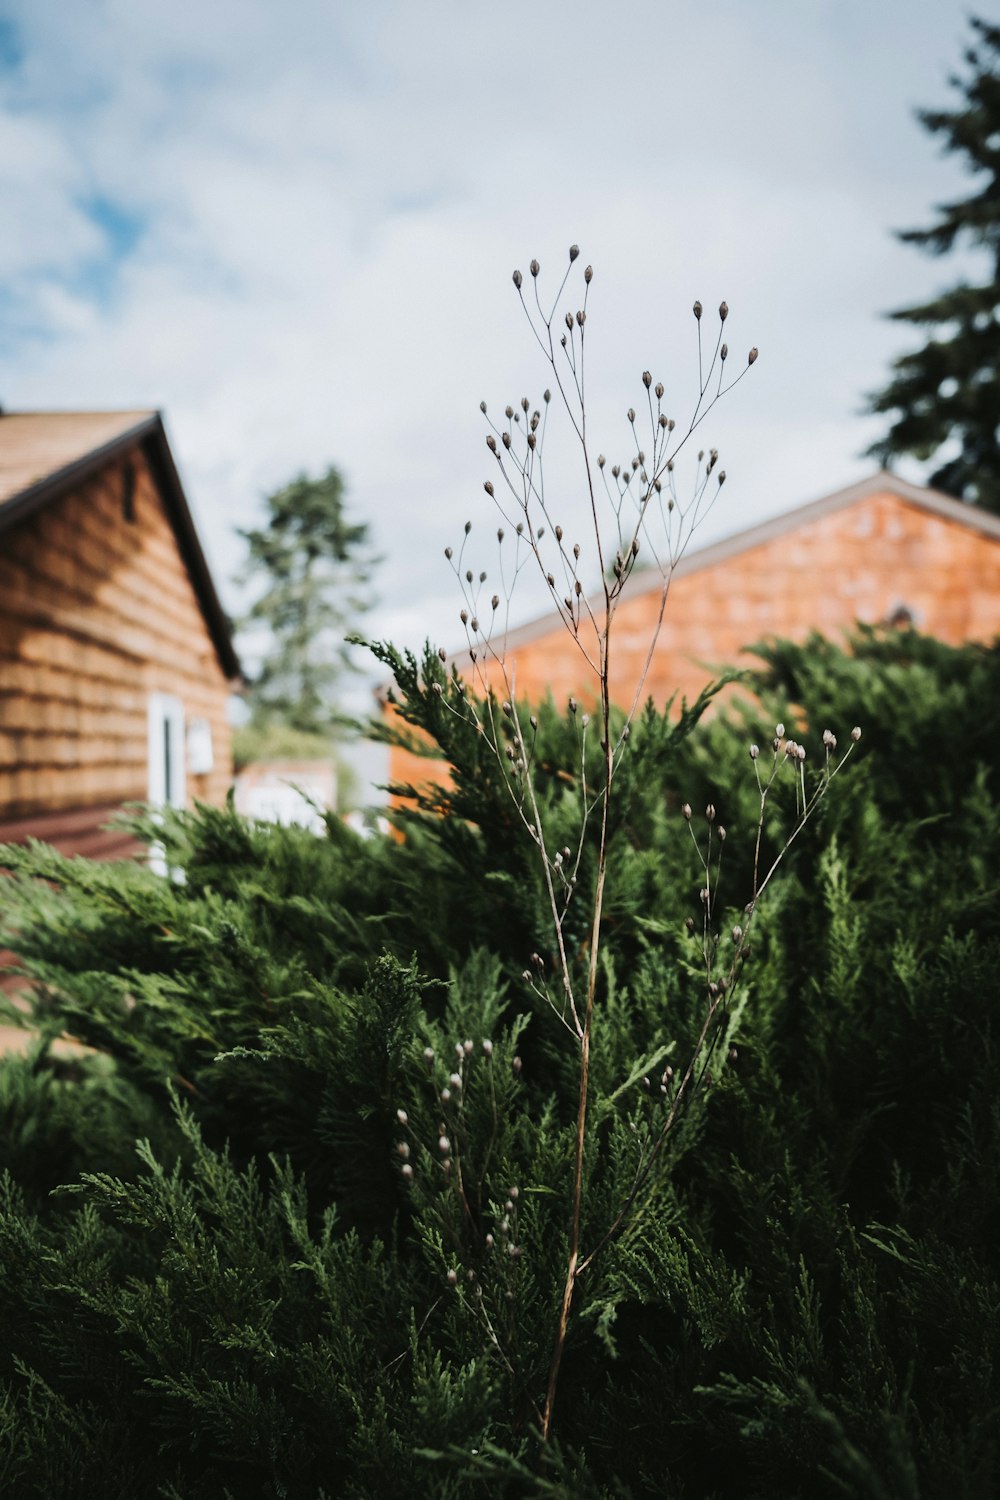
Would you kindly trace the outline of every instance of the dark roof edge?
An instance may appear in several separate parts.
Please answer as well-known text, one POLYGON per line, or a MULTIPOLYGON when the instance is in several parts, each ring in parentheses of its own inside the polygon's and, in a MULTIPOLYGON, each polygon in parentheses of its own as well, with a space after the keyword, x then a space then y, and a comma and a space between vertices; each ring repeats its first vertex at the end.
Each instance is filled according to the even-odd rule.
POLYGON ((0 505, 0 533, 62 496, 78 484, 87 481, 109 462, 127 452, 155 430, 158 424, 163 427, 158 413, 153 412, 103 444, 42 478, 0 505))
POLYGON ((150 431, 142 438, 142 445, 168 505, 182 554, 196 591, 225 676, 229 679, 242 677, 242 669, 233 641, 229 619, 220 602, 208 564, 204 554, 167 438, 161 415, 157 412, 150 431))
POLYGON ((141 446, 159 485, 185 563, 197 595, 223 672, 229 680, 241 676, 242 670, 234 646, 229 621, 220 603, 168 442, 160 412, 154 412, 105 443, 35 483, 0 506, 0 533, 32 515, 92 478, 110 462, 141 446))

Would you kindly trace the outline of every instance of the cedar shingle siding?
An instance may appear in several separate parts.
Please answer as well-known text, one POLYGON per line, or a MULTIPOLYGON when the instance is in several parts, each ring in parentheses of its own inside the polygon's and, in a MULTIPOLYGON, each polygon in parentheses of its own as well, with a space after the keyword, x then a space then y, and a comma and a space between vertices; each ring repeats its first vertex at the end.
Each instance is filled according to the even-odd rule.
MULTIPOLYGON (((946 642, 990 641, 1000 635, 1000 518, 882 473, 711 547, 689 552, 675 571, 655 652, 642 693, 661 706, 675 693, 693 699, 720 668, 740 664, 743 648, 769 636, 801 640, 814 630, 838 640, 860 621, 871 624, 908 618, 915 627, 946 642)), ((558 619, 550 616, 509 633, 505 658, 519 698, 537 702, 549 691, 560 704, 572 693, 585 702, 595 694, 577 651, 558 619)), ((659 574, 637 572, 627 584, 615 617, 611 663, 612 700, 624 707, 631 705, 660 607, 659 574)), ((390 766, 392 779, 418 782, 428 778, 428 762, 394 750, 390 766)), ((475 681, 467 653, 455 653, 456 665, 469 682, 475 681)))

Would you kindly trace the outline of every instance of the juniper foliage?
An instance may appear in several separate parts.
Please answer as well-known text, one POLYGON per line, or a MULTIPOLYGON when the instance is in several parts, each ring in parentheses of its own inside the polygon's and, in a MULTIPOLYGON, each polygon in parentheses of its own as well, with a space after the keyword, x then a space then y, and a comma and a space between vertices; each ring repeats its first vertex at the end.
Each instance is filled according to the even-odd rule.
MULTIPOLYGON (((702 1019, 704 974, 684 917, 698 914, 698 880, 679 804, 715 802, 729 829, 726 881, 736 919, 746 886, 757 800, 746 752, 795 701, 812 757, 819 726, 864 721, 863 759, 792 847, 760 926, 725 1041, 627 1224, 587 1270, 569 1335, 552 1442, 536 1438, 565 1261, 576 1080, 558 1022, 520 977, 533 951, 545 962, 546 918, 535 872, 477 736, 441 705, 448 685, 434 652, 420 662, 386 652, 404 714, 454 766, 452 787, 425 790, 398 818, 404 837, 362 841, 332 819, 326 837, 244 824, 231 810, 200 809, 148 827, 184 879, 60 858, 42 846, 5 850, 3 929, 34 989, 35 1050, 0 1064, 5 1121, 0 1229, 0 1489, 13 1496, 160 1495, 171 1497, 625 1496, 716 1497, 990 1497, 999 1489, 1000 1115, 995 1095, 1000 650, 947 648, 911 634, 865 632, 848 652, 820 641, 762 647, 753 704, 700 723, 700 703, 678 722, 650 708, 634 725, 615 830, 594 1056, 594 1131, 585 1164, 584 1248, 608 1233, 663 1109, 665 1070, 689 1049, 702 1019), (93 1049, 66 1060, 51 1043, 66 1031, 93 1049)), ((536 787, 554 821, 578 762, 578 736, 555 710, 540 708, 536 787)))

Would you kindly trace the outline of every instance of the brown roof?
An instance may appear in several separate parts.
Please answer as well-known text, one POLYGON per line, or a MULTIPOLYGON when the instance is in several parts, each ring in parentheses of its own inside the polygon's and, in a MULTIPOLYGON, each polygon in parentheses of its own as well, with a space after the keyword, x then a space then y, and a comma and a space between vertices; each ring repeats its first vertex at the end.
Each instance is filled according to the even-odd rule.
POLYGON ((122 412, 46 412, 4 413, 0 417, 0 507, 42 481, 90 456, 150 420, 157 413, 147 410, 122 412))
POLYGON ((229 621, 219 601, 172 455, 159 412, 147 410, 108 412, 0 412, 0 533, 94 477, 106 464, 140 447, 156 480, 223 669, 228 678, 238 677, 241 670, 233 643, 229 621))

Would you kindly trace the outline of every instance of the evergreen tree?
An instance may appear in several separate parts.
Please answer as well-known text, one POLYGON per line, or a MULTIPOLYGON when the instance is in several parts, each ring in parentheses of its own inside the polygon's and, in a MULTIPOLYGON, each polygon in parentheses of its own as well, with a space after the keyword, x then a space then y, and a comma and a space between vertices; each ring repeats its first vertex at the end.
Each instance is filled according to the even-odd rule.
POLYGON ((262 528, 240 532, 250 549, 242 581, 263 580, 264 590, 243 619, 243 626, 265 625, 270 635, 269 647, 251 691, 251 707, 256 725, 278 723, 304 733, 327 734, 339 723, 335 694, 349 661, 345 635, 370 603, 365 591, 371 576, 368 523, 351 523, 346 520, 343 479, 332 466, 319 479, 301 475, 266 498, 267 522, 262 528))
POLYGON ((870 411, 894 415, 886 436, 868 451, 885 463, 904 453, 935 464, 929 483, 967 501, 1000 513, 1000 373, 1000 323, 996 320, 1000 298, 1000 26, 972 18, 977 41, 964 53, 970 76, 950 80, 964 98, 955 110, 923 110, 918 116, 924 127, 942 140, 946 152, 961 153, 978 181, 973 195, 938 207, 939 220, 929 228, 903 231, 898 238, 940 256, 961 244, 981 247, 990 256, 990 276, 977 286, 962 280, 928 302, 895 311, 889 316, 931 332, 926 345, 896 360, 888 386, 868 398, 870 411))

